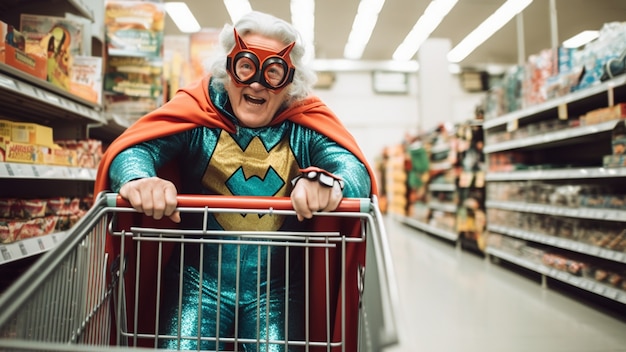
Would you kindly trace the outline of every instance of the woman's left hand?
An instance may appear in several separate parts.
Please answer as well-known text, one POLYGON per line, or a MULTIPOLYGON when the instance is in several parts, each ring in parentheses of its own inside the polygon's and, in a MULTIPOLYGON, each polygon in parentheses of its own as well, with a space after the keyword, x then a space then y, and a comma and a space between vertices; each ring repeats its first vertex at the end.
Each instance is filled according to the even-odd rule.
POLYGON ((312 218, 314 212, 323 211, 332 211, 336 209, 340 203, 343 197, 342 190, 338 182, 334 182, 332 187, 325 186, 321 184, 316 180, 310 180, 305 178, 301 178, 296 183, 290 196, 294 210, 296 211, 298 220, 301 221, 312 218))

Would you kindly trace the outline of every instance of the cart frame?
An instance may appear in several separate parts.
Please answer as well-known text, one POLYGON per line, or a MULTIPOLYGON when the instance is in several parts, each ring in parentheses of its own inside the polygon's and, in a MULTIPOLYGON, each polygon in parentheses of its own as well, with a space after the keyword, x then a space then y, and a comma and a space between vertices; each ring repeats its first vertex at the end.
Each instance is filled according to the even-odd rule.
MULTIPOLYGON (((137 345, 137 338, 160 338, 155 327, 154 336, 139 336, 135 321, 130 329, 126 321, 125 280, 120 280, 127 269, 123 258, 109 258, 105 250, 105 234, 141 241, 207 242, 192 236, 193 229, 184 240, 179 237, 181 230, 171 230, 133 227, 130 231, 116 231, 111 220, 116 213, 136 212, 115 193, 104 193, 97 196, 94 206, 71 230, 63 241, 36 261, 31 268, 0 296, 0 350, 59 351, 94 351, 106 346, 107 350, 142 350, 138 347, 119 346, 120 344, 137 345), (111 341, 116 341, 117 346, 110 346, 111 341)), ((216 242, 221 244, 228 235, 244 244, 319 247, 334 247, 339 244, 344 252, 347 243, 364 241, 367 236, 367 267, 375 270, 358 269, 357 283, 359 292, 359 351, 374 351, 397 342, 396 316, 397 294, 386 234, 376 199, 344 199, 336 211, 315 213, 315 216, 348 217, 361 219, 362 234, 360 238, 348 238, 337 233, 306 233, 306 244, 302 244, 302 233, 233 232, 198 230, 196 234, 200 236, 221 236, 216 242)), ((242 208, 241 197, 209 196, 179 196, 179 210, 184 212, 211 213, 251 213, 284 216, 295 215, 288 198, 247 197, 242 208)), ((341 341, 312 342, 306 339, 302 347, 345 351, 345 319, 343 319, 341 341)), ((234 340, 222 339, 236 344, 255 341, 238 339, 235 334, 234 340)), ((343 262, 341 287, 345 287, 345 264, 343 262)), ((341 306, 345 313, 345 288, 341 306)), ((120 240, 121 246, 127 241, 120 240)), ((299 343, 292 341, 289 346, 299 343)), ((308 336, 309 326, 305 330, 308 336)))

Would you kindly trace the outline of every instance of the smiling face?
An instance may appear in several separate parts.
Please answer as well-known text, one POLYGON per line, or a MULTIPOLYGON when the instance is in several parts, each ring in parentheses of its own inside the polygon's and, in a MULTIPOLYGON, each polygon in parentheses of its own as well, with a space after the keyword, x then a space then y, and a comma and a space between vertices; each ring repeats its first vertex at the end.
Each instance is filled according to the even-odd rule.
MULTIPOLYGON (((271 89, 262 84, 258 81, 254 81, 248 84, 235 83, 232 73, 230 79, 226 87, 233 112, 240 122, 242 126, 254 128, 268 125, 281 107, 285 102, 287 98, 288 89, 271 89)), ((269 38, 259 34, 250 33, 243 36, 242 38, 250 51, 254 51, 255 48, 261 51, 278 53, 285 49, 285 45, 277 39, 269 38)), ((233 63, 235 70, 241 70, 238 72, 243 72, 251 67, 246 60, 239 60, 240 62, 233 63)), ((275 74, 275 70, 268 70, 266 78, 267 82, 271 82, 271 75, 275 74)))

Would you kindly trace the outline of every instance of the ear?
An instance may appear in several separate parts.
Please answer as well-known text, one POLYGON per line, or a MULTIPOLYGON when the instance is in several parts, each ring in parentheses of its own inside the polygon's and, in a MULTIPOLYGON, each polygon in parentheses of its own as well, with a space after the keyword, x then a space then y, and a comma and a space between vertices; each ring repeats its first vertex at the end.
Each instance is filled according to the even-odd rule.
POLYGON ((235 48, 239 50, 236 51, 248 49, 247 45, 243 39, 239 34, 235 28, 234 30, 235 44, 235 48))
POLYGON ((295 42, 293 42, 279 52, 278 55, 279 56, 284 58, 284 57, 288 56, 295 45, 295 42))

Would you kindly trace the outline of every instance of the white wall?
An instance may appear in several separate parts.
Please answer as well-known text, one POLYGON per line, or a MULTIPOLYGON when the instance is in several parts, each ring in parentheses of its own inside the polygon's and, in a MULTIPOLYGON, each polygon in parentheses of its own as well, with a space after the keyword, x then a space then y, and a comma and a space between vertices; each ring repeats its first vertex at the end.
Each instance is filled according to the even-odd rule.
POLYGON ((417 89, 417 73, 409 75, 410 88, 408 94, 375 94, 372 88, 371 74, 367 72, 337 72, 334 84, 331 89, 325 90, 320 89, 315 92, 339 117, 354 136, 371 163, 378 157, 385 146, 397 144, 401 142, 406 134, 415 135, 420 127, 424 132, 444 122, 459 123, 473 118, 475 106, 480 102, 485 93, 478 93, 470 94, 463 91, 456 76, 453 76, 452 90, 451 94, 452 116, 447 118, 427 116, 419 117, 419 95, 417 89))

